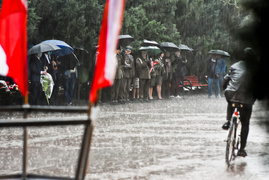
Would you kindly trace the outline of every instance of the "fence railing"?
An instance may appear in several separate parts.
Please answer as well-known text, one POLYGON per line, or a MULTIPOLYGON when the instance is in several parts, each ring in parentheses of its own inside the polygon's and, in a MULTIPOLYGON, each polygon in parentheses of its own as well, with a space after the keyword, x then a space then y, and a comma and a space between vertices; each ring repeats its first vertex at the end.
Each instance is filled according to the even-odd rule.
POLYGON ((89 155, 94 125, 87 112, 89 111, 89 107, 85 106, 79 107, 53 106, 36 106, 25 105, 21 106, 6 106, 4 107, 0 106, 0 112, 23 112, 23 118, 11 119, 13 120, 0 119, 0 128, 13 127, 23 127, 23 147, 22 174, 8 175, 0 175, 0 179, 40 179, 44 180, 49 179, 72 179, 81 180, 85 178, 87 172, 89 155), (28 148, 28 131, 27 127, 40 126, 59 126, 64 125, 70 126, 75 125, 84 125, 84 132, 77 164, 77 168, 73 178, 59 177, 55 177, 43 175, 27 174, 28 148), (66 113, 85 113, 86 117, 64 117, 60 118, 58 117, 47 119, 40 119, 28 118, 29 114, 35 112, 43 112, 66 113))

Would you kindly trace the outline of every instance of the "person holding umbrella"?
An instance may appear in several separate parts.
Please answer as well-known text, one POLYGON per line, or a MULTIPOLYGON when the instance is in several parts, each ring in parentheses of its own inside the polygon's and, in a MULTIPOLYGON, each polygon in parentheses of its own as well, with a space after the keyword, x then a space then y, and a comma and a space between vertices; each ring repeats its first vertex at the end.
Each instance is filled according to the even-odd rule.
POLYGON ((41 43, 34 46, 28 51, 28 55, 31 55, 30 60, 29 67, 30 65, 29 71, 30 69, 30 82, 31 80, 30 90, 31 94, 30 95, 29 101, 31 105, 35 105, 46 104, 45 101, 45 96, 43 92, 42 94, 42 86, 40 82, 41 78, 41 75, 47 75, 47 71, 46 67, 44 70, 45 65, 43 61, 42 63, 41 57, 43 52, 55 51, 61 49, 57 46, 49 43, 41 43))
POLYGON ((226 73, 226 60, 223 58, 226 56, 221 55, 217 55, 217 63, 215 71, 216 75, 219 80, 220 93, 220 97, 223 97, 224 93, 223 95, 223 87, 222 89, 223 85, 224 77, 226 73))
POLYGON ((175 75, 175 84, 174 91, 176 98, 180 98, 179 93, 179 88, 180 84, 184 79, 184 77, 187 73, 186 62, 187 64, 187 59, 181 57, 181 55, 180 51, 178 51, 174 54, 176 55, 175 59, 172 63, 173 67, 175 65, 176 67, 174 75, 175 75))
POLYGON ((162 100, 162 94, 161 96, 162 86, 162 75, 163 75, 165 71, 164 70, 164 66, 163 62, 164 52, 161 52, 159 55, 158 59, 155 60, 156 64, 154 65, 156 68, 156 85, 157 95, 159 100, 162 100))
POLYGON ((215 95, 217 98, 218 94, 218 84, 219 86, 217 78, 215 74, 216 62, 217 62, 216 60, 216 56, 215 54, 211 54, 211 57, 208 62, 207 67, 207 72, 205 76, 206 79, 208 79, 208 98, 211 98, 212 94, 212 84, 214 80, 215 86, 215 95))
POLYGON ((42 87, 40 81, 41 76, 42 74, 46 75, 47 73, 44 69, 44 65, 42 61, 41 60, 42 53, 39 53, 31 55, 30 60, 30 70, 31 74, 30 79, 31 83, 30 86, 30 94, 29 103, 32 105, 39 105, 44 103, 45 101, 45 97, 43 93, 42 92, 42 87))
POLYGON ((166 51, 165 54, 165 58, 164 56, 163 61, 165 72, 163 75, 162 93, 162 97, 167 98, 167 100, 170 96, 170 83, 172 79, 172 70, 171 59, 170 55, 171 53, 166 51))

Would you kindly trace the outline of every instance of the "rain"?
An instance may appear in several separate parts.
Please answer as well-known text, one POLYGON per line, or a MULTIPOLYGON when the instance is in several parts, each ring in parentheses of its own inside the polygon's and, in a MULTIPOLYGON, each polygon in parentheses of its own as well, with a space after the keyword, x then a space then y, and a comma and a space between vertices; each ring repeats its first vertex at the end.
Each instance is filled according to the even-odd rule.
MULTIPOLYGON (((223 180, 268 179, 269 175, 269 107, 267 82, 268 78, 268 59, 267 55, 268 31, 268 2, 264 0, 224 0, 220 1, 198 0, 152 0, 144 1, 138 0, 126 1, 121 28, 118 38, 117 55, 117 67, 124 66, 131 69, 131 64, 126 63, 127 50, 132 56, 127 56, 134 62, 145 61, 150 73, 155 71, 154 66, 159 64, 166 69, 162 72, 161 93, 159 93, 157 80, 148 98, 139 93, 135 94, 135 77, 127 89, 128 97, 121 98, 121 90, 118 97, 114 99, 111 86, 95 93, 99 96, 94 103, 88 101, 100 48, 98 42, 106 0, 84 1, 80 0, 58 1, 50 0, 44 1, 30 0, 27 7, 27 33, 29 100, 27 95, 24 99, 19 87, 13 79, 2 74, 2 48, 3 44, 0 37, 0 117, 0 179, 23 174, 23 145, 25 128, 17 127, 1 127, 1 122, 15 122, 24 117, 39 121, 65 118, 73 120, 91 118, 94 126, 85 176, 86 180, 131 180, 218 179, 223 180), (248 84, 256 99, 250 120, 249 131, 246 148, 247 157, 236 156, 227 166, 225 158, 228 131, 222 129, 222 125, 226 122, 227 100, 220 85, 218 95, 215 91, 210 94, 208 88, 209 78, 217 80, 220 76, 214 72, 215 77, 208 76, 208 62, 219 62, 218 57, 225 59, 225 73, 222 78, 228 73, 234 63, 240 60, 246 60, 246 71, 253 73, 248 84), (183 60, 184 74, 179 82, 176 73, 179 63, 175 64, 176 59, 183 60), (38 72, 38 78, 34 79, 33 74, 35 60, 43 61, 38 72), (54 109, 74 109, 69 112, 37 111, 42 107, 54 109), (245 49, 255 52, 253 58, 246 58, 245 49), (21 111, 30 107, 31 111, 26 115, 21 111), (42 96, 35 93, 39 84, 42 96), (140 59, 142 52, 146 52, 144 59, 140 59), (87 111, 95 113, 88 116, 87 111), (18 109, 12 112, 9 108, 18 109), (40 78, 43 79, 41 89, 40 78), (88 110, 93 104, 93 109, 88 110), (38 110, 32 111, 32 107, 38 110)), ((28 126, 27 167, 27 175, 32 175, 71 178, 76 176, 83 138, 84 125, 59 125, 55 126, 28 126)), ((212 83, 214 91, 217 83, 212 83)))
MULTIPOLYGON (((199 178, 206 179, 257 179, 267 179, 269 174, 268 134, 264 125, 268 112, 263 107, 263 101, 255 103, 250 125, 250 130, 247 147, 248 156, 245 158, 237 157, 229 169, 224 160, 226 143, 227 131, 222 130, 221 126, 225 121, 226 99, 208 99, 206 95, 198 94, 187 94, 184 98, 160 101, 155 101, 151 103, 137 103, 121 105, 115 105, 105 104, 99 107, 99 114, 95 124, 94 134, 90 154, 90 163, 86 179, 195 179, 199 178)), ((73 177, 75 172, 77 159, 80 147, 83 126, 73 127, 47 127, 29 128, 29 150, 28 173, 68 176, 73 177)), ((22 140, 22 129, 16 128, 0 129, 0 150, 0 162, 5 162, 0 165, 0 174, 8 174, 21 172, 22 140)), ((1 114, 1 118, 6 117, 12 118, 11 114, 1 114)), ((41 117, 45 114, 34 114, 33 117, 41 117)), ((82 116, 79 114, 74 114, 70 116, 82 116)), ((53 116, 61 116, 59 113, 53 116)))

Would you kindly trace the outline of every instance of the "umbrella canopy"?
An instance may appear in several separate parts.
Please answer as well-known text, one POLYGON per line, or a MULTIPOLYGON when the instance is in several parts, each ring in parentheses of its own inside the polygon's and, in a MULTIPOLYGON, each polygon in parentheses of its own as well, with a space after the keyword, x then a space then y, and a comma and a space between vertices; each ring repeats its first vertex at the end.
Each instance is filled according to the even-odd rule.
POLYGON ((61 49, 57 46, 53 44, 47 43, 42 43, 38 44, 34 46, 28 51, 28 55, 41 53, 46 52, 59 50, 61 49))
POLYGON ((193 49, 188 47, 187 45, 181 44, 179 45, 179 49, 185 51, 183 50, 188 51, 193 51, 193 49))
POLYGON ((170 42, 162 42, 160 46, 164 49, 169 52, 175 52, 179 50, 179 49, 174 43, 170 42))
POLYGON ((207 53, 210 54, 214 54, 223 56, 228 57, 230 57, 230 54, 228 52, 221 50, 211 50, 207 53))
POLYGON ((144 46, 140 48, 139 47, 139 51, 147 51, 149 57, 154 57, 158 55, 158 54, 162 52, 163 51, 159 48, 155 46, 144 46))
POLYGON ((72 53, 75 50, 72 47, 63 41, 57 40, 48 40, 41 42, 44 43, 48 43, 53 44, 61 48, 62 49, 56 52, 53 53, 57 56, 64 56, 72 53))
POLYGON ((126 47, 127 46, 132 42, 134 41, 134 38, 132 36, 128 35, 121 35, 118 37, 119 41, 119 45, 122 46, 126 47))
POLYGON ((141 46, 155 46, 160 47, 160 45, 155 41, 151 41, 144 39, 142 43, 141 42, 141 46))

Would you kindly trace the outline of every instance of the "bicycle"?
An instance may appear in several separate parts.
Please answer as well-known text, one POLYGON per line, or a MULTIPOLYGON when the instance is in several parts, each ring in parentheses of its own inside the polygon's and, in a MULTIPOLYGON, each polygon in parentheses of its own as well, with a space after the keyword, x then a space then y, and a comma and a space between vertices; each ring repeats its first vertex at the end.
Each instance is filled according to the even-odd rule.
POLYGON ((225 159, 228 166, 228 168, 231 164, 231 161, 236 159, 235 158, 237 157, 237 153, 240 148, 240 143, 241 139, 240 134, 241 136, 241 129, 240 114, 238 110, 238 108, 243 108, 243 105, 241 104, 233 103, 232 106, 233 107, 235 108, 230 122, 230 126, 228 130, 227 142, 226 146, 226 150, 225 159))

